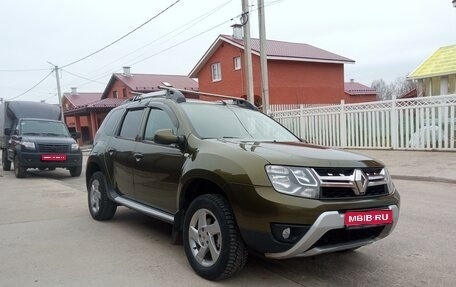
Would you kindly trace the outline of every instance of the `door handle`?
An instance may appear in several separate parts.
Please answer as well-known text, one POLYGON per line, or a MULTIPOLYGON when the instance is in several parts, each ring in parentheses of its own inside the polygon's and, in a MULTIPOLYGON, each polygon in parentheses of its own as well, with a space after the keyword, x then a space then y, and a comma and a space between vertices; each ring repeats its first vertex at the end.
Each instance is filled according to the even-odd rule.
POLYGON ((109 148, 108 151, 109 155, 112 156, 116 151, 117 150, 113 148, 109 148))
POLYGON ((143 154, 139 153, 134 153, 134 155, 133 155, 135 159, 137 162, 141 161, 142 157, 143 159, 143 154))

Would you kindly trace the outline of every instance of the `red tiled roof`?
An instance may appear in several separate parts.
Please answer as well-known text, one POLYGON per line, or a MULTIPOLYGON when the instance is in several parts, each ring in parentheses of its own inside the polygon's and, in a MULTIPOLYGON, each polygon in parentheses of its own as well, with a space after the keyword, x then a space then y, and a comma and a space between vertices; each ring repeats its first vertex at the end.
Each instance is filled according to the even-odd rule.
POLYGON ((105 99, 99 100, 95 102, 93 102, 87 105, 77 107, 73 109, 65 111, 64 114, 67 116, 69 116, 77 114, 82 115, 87 114, 94 111, 102 111, 107 112, 116 107, 120 105, 124 102, 126 101, 126 99, 112 98, 107 98, 105 99))
POLYGON ((399 97, 401 99, 412 98, 416 98, 418 96, 418 92, 416 88, 414 88, 408 92, 404 94, 399 97))
POLYGON ((170 75, 148 74, 131 74, 131 76, 126 76, 121 73, 116 73, 112 75, 112 76, 103 94, 102 98, 106 98, 109 96, 107 94, 110 90, 116 79, 121 81, 127 85, 132 91, 141 92, 149 92, 158 90, 158 86, 165 86, 164 82, 169 84, 176 88, 190 90, 198 90, 198 82, 184 75, 170 75))
POLYGON ((71 104, 76 108, 82 106, 84 106, 93 102, 100 100, 102 93, 89 93, 84 92, 82 93, 78 93, 74 95, 70 93, 64 93, 62 97, 66 97, 71 104))
POLYGON ((344 91, 348 94, 353 96, 356 95, 367 95, 378 94, 377 90, 364 85, 357 82, 345 82, 344 85, 344 91))
POLYGON ((124 102, 126 101, 126 99, 114 98, 106 98, 93 103, 92 103, 87 106, 89 108, 113 108, 118 106, 124 102))
MULTIPOLYGON (((331 61, 352 63, 355 61, 330 52, 307 44, 301 43, 297 43, 287 42, 272 40, 267 40, 266 49, 266 53, 268 58, 285 58, 304 59, 318 61, 331 62, 331 61)), ((260 53, 260 43, 259 39, 253 38, 251 40, 251 47, 253 52, 260 53)), ((233 42, 239 45, 243 48, 244 46, 243 40, 234 38, 234 37, 226 35, 221 35, 221 37, 231 42, 233 42)))
MULTIPOLYGON (((356 61, 350 59, 330 52, 307 44, 287 42, 272 40, 267 40, 266 48, 267 60, 283 60, 294 61, 311 62, 334 63, 340 64, 353 63, 356 61)), ((207 60, 211 57, 223 42, 225 42, 240 48, 244 50, 244 45, 243 40, 234 38, 234 37, 226 35, 220 35, 203 56, 189 74, 189 77, 196 78, 200 70, 205 64, 207 60)), ((260 52, 259 43, 259 39, 252 38, 251 41, 252 54, 259 56, 260 52)))

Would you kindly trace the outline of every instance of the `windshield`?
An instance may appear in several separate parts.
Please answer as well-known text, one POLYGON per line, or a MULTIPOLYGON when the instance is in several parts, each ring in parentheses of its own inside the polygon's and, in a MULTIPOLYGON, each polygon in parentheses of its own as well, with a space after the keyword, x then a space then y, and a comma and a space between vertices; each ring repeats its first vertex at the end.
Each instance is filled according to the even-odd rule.
POLYGON ((259 112, 231 105, 214 104, 182 103, 181 105, 191 122, 196 132, 200 137, 205 139, 210 138, 235 138, 248 141, 270 141, 297 142, 300 140, 286 129, 276 122, 267 116, 259 112))
POLYGON ((43 136, 64 137, 69 137, 69 133, 65 125, 61 122, 48 121, 38 120, 22 120, 20 123, 20 135, 36 135, 43 136))

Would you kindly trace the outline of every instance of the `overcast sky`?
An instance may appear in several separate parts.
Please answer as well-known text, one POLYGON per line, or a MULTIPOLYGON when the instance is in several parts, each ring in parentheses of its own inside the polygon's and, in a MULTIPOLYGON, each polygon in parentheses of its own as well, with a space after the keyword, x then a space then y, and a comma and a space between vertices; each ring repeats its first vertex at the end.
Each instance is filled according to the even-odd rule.
MULTIPOLYGON (((439 47, 456 44, 456 10, 450 0, 344 0, 309 1, 305 0, 265 0, 266 10, 266 33, 268 39, 295 42, 306 43, 355 60, 355 64, 345 64, 345 81, 353 78, 357 81, 370 86, 371 81, 382 78, 388 82, 411 72, 439 47)), ((147 0, 118 1, 114 0, 18 0, 12 1, 0 0, 1 7, 0 12, 0 97, 8 99, 18 96, 36 84, 52 70, 48 61, 60 66, 64 66, 101 48, 132 30, 176 1, 172 0, 151 1, 147 0), (38 71, 16 71, 29 69, 38 71)), ((62 92, 69 92, 71 87, 77 87, 80 92, 102 92, 112 73, 121 71, 122 66, 131 66, 132 73, 146 73, 187 75, 219 34, 232 34, 231 24, 239 23, 238 16, 241 12, 241 0, 182 0, 176 5, 129 36, 105 50, 76 64, 67 66, 62 72, 61 78, 62 92)), ((58 103, 55 77, 51 76, 34 89, 16 100, 45 100, 51 103, 58 103)), ((251 22, 251 35, 258 38, 257 0, 251 0, 252 9, 251 22)))

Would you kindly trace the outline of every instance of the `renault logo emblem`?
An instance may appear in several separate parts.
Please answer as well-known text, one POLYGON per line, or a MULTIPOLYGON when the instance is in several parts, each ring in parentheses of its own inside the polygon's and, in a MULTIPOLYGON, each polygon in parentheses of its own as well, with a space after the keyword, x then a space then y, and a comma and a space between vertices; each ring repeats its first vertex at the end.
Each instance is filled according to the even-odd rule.
POLYGON ((356 169, 355 168, 354 175, 354 182, 353 180, 354 185, 354 189, 355 194, 360 195, 364 195, 366 192, 368 185, 369 181, 367 176, 366 175, 362 170, 356 169))

